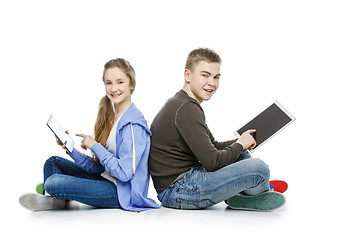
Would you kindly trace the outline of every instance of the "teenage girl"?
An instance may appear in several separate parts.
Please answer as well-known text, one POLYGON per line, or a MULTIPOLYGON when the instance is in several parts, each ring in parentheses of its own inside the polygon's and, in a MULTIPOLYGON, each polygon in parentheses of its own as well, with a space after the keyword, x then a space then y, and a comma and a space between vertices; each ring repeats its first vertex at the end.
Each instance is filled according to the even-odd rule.
MULTIPOLYGON (((103 79, 106 94, 100 101, 98 114, 95 125, 95 137, 83 134, 75 134, 83 139, 80 146, 84 149, 91 149, 92 157, 80 153, 75 147, 71 153, 67 152, 74 162, 63 158, 54 156, 48 159, 44 165, 44 184, 40 184, 37 188, 38 194, 28 193, 21 196, 19 200, 20 204, 27 209, 35 211, 39 210, 62 209, 66 206, 66 200, 73 200, 96 207, 109 208, 120 208, 131 211, 139 211, 159 207, 153 200, 147 197, 149 184, 148 161, 151 134, 143 115, 131 101, 131 96, 135 88, 135 71, 128 61, 119 58, 108 61, 104 66, 103 79)), ((57 144, 65 148, 57 138, 57 144)))

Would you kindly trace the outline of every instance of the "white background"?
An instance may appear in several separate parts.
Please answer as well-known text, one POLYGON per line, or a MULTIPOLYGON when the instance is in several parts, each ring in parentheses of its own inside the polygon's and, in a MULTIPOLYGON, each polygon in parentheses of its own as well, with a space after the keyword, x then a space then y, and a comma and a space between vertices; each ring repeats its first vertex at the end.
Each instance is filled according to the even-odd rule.
MULTIPOLYGON (((187 239, 197 237, 206 239, 231 237, 242 238, 246 237, 284 239, 323 238, 327 237, 358 238, 359 193, 358 189, 359 161, 358 152, 359 118, 360 40, 360 3, 356 1, 225 1, 157 1, 14 1, 0 2, 0 20, 1 140, 1 213, 3 221, 1 235, 13 238, 32 236, 50 237, 54 239, 79 238, 162 238, 187 239), (19 196, 26 192, 33 192, 36 184, 42 181, 42 167, 45 160, 52 155, 67 156, 56 144, 46 122, 50 114, 54 114, 62 125, 70 131, 78 146, 80 142, 75 133, 92 134, 100 98, 105 94, 101 79, 104 62, 120 56, 130 61, 136 70, 137 84, 132 100, 144 114, 149 124, 166 100, 175 94, 183 85, 183 72, 187 54, 197 47, 210 47, 219 53, 222 59, 220 88, 211 100, 202 104, 206 114, 208 124, 217 140, 234 139, 232 132, 252 118, 274 100, 278 100, 298 118, 294 123, 253 154, 269 163, 273 179, 285 179, 289 184, 289 189, 285 194, 287 202, 283 208, 270 213, 260 213, 228 210, 223 203, 208 209, 199 211, 178 211, 164 208, 136 214, 117 210, 93 209, 78 204, 68 211, 41 212, 35 213, 23 209, 18 203, 19 196)), ((156 199, 152 185, 149 196, 156 199)))

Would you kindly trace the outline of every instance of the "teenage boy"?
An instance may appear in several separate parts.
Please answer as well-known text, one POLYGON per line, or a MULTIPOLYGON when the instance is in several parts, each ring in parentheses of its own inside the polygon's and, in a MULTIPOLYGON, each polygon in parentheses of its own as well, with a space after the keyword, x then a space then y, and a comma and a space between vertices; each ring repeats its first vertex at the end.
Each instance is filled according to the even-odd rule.
POLYGON ((263 211, 269 211, 281 207, 285 201, 284 196, 277 192, 269 191, 269 168, 261 159, 253 158, 247 150, 255 147, 256 143, 252 135, 256 130, 249 130, 243 133, 239 139, 223 142, 216 141, 207 126, 201 103, 210 99, 218 89, 219 84, 221 59, 217 53, 210 49, 204 48, 198 48, 189 53, 185 67, 184 76, 185 82, 183 88, 165 103, 163 107, 154 119, 151 126, 152 137, 149 159, 149 168, 159 200, 164 206, 179 209, 198 209, 208 207, 225 200, 230 208, 263 211))

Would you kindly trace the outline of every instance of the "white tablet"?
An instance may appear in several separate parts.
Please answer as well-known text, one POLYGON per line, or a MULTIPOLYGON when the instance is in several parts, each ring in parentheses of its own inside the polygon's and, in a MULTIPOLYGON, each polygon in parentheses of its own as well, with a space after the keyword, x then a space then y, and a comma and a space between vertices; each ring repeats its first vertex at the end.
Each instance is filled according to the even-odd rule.
POLYGON ((47 125, 55 135, 60 141, 61 143, 66 145, 66 149, 71 153, 73 150, 74 145, 75 143, 71 138, 65 131, 65 130, 58 122, 53 115, 51 115, 47 123, 47 125))
POLYGON ((256 129, 256 131, 253 135, 254 139, 255 139, 257 144, 254 149, 249 150, 252 152, 256 150, 271 138, 291 123, 296 119, 290 112, 277 101, 276 101, 258 115, 248 123, 234 133, 238 138, 244 132, 251 129, 256 129))

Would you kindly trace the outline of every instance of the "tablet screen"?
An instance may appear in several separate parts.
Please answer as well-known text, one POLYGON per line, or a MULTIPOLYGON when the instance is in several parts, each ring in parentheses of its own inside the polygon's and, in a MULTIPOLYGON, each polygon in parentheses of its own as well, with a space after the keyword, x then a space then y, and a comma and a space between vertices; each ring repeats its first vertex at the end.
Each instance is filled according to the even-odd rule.
POLYGON ((247 124, 238 130, 236 135, 239 136, 244 132, 250 129, 257 129, 253 136, 256 141, 257 145, 252 151, 256 149, 275 134, 281 130, 285 127, 290 123, 296 119, 282 106, 277 102, 275 102, 270 106, 262 112, 247 124))
POLYGON ((68 134, 67 135, 65 131, 63 128, 55 118, 51 115, 47 123, 48 126, 56 136, 61 142, 62 144, 66 144, 66 149, 70 152, 72 152, 73 148, 75 143, 74 142, 68 134))

